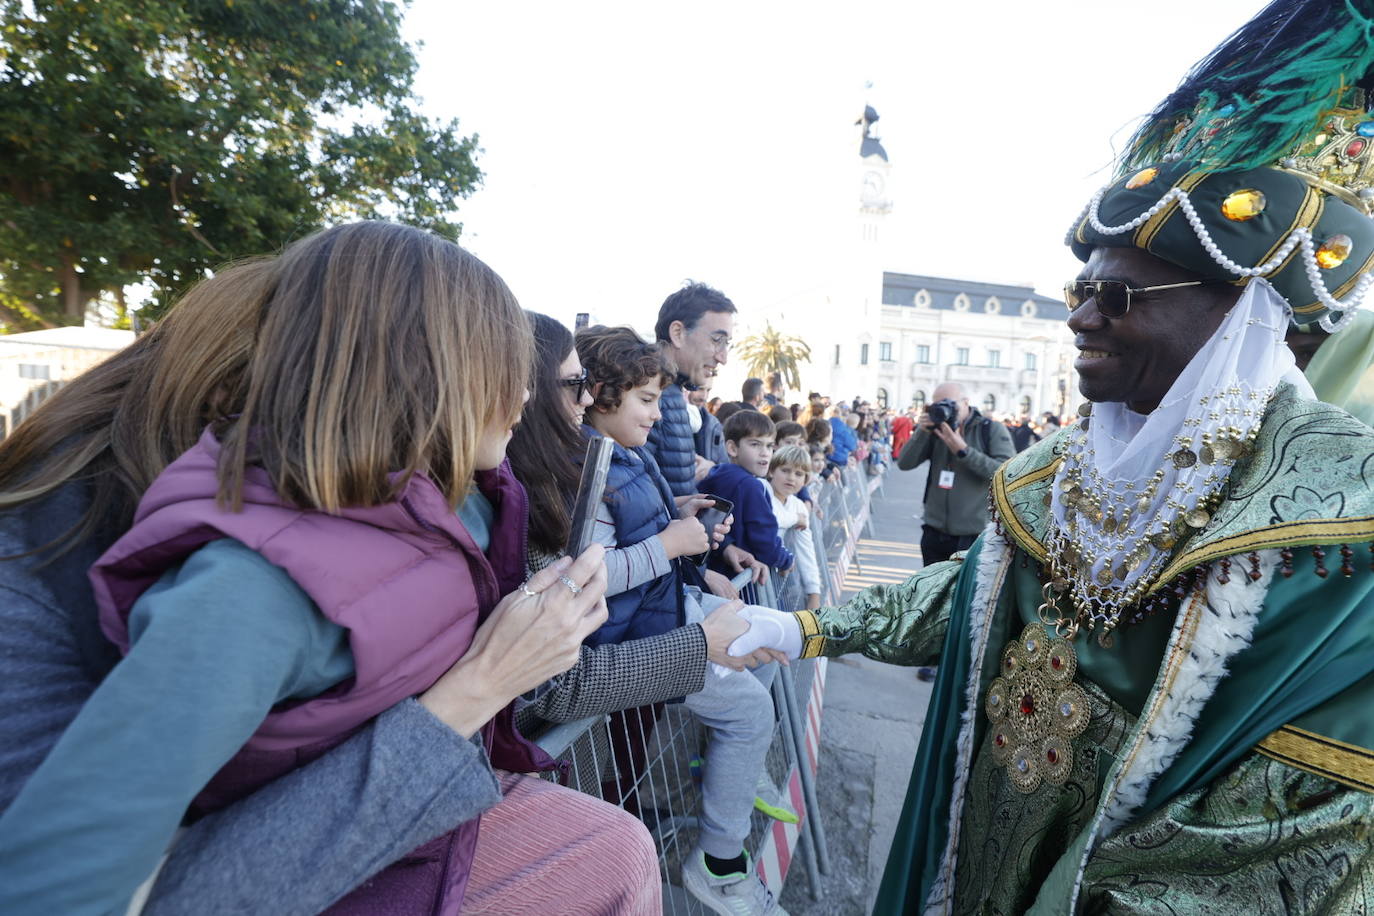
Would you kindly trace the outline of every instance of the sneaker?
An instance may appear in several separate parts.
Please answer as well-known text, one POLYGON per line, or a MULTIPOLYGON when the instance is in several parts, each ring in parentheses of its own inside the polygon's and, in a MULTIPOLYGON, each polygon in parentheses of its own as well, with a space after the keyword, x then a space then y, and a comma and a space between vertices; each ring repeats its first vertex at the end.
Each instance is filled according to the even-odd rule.
POLYGON ((682 866, 682 878, 685 889, 711 912, 728 916, 787 916, 786 912, 758 876, 751 856, 746 853, 746 870, 722 877, 714 875, 706 868, 703 851, 698 847, 694 847, 682 866))
POLYGON ((766 773, 761 773, 756 785, 755 809, 776 820, 790 824, 799 824, 799 817, 790 802, 781 790, 773 784, 766 773))

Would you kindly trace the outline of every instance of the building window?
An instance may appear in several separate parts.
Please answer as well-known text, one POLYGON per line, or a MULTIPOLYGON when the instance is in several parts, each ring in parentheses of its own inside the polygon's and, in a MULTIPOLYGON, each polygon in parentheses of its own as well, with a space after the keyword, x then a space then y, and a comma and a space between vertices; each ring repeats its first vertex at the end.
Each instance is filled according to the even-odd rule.
POLYGON ((1024 353, 1025 365, 1025 369, 1030 370, 1034 370, 1037 368, 1036 363, 1036 354, 1031 352, 1024 353))
POLYGON ((917 389, 913 395, 912 402, 912 406, 916 407, 918 410, 923 409, 926 403, 926 395, 924 391, 925 390, 917 389))
POLYGON ((889 395, 887 389, 883 388, 878 388, 876 398, 878 407, 884 409, 888 408, 889 400, 889 395))
POLYGON ((1029 416, 1031 412, 1031 397, 1027 395, 1020 398, 1020 412, 1022 416, 1029 416))
POLYGON ((1001 353, 999 349, 989 349, 987 352, 987 366, 995 368, 1000 367, 1001 353))
POLYGON ((965 366, 969 365, 969 348, 965 347, 958 347, 956 350, 955 365, 965 366))
POLYGON ((20 378, 50 380, 50 366, 45 364, 28 364, 21 363, 17 365, 20 378))
POLYGON ((867 365, 869 361, 869 344, 865 343, 860 345, 860 359, 859 361, 861 365, 867 365))
POLYGON ((916 345, 916 357, 915 362, 922 364, 929 364, 931 360, 930 348, 929 345, 916 345))
POLYGON ((832 363, 836 366, 839 366, 841 362, 841 346, 837 344, 834 350, 834 362, 832 363))
POLYGON ((888 362, 892 360, 892 346, 891 342, 880 342, 879 349, 880 353, 879 354, 880 361, 888 362))
POLYGON ((990 416, 996 407, 996 397, 992 394, 988 394, 983 401, 983 413, 990 416))

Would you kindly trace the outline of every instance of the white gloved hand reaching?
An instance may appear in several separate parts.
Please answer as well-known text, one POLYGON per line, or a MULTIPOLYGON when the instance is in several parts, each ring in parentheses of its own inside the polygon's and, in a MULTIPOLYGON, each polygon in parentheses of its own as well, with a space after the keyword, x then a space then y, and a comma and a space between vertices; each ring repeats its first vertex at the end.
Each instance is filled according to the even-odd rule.
POLYGON ((737 613, 751 623, 750 629, 733 641, 728 650, 729 654, 736 657, 747 655, 760 648, 770 648, 783 652, 791 660, 799 658, 803 647, 801 629, 793 614, 761 606, 747 605, 737 613))

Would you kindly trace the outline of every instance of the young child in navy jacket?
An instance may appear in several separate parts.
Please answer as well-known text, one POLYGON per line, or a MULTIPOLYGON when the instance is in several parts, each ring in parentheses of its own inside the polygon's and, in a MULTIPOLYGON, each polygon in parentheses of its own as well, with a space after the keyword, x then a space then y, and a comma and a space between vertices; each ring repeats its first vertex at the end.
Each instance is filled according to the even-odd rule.
POLYGON ((715 466, 699 485, 702 492, 730 500, 733 504, 734 523, 727 540, 752 554, 757 559, 780 571, 791 569, 795 559, 783 544, 772 506, 772 496, 766 479, 774 447, 775 426, 768 417, 754 410, 741 410, 731 416, 724 424, 725 447, 732 463, 715 466))

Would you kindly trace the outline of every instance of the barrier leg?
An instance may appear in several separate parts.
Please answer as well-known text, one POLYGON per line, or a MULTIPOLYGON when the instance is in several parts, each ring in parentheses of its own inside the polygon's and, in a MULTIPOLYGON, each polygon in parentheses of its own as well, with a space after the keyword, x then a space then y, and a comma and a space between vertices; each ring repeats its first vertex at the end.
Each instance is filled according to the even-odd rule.
MULTIPOLYGON (((775 702, 782 707, 780 716, 785 740, 793 749, 797 770, 804 784, 808 767, 805 756, 796 756, 796 751, 801 748, 792 706, 788 700, 786 685, 791 673, 784 667, 774 686, 775 702)), ((819 812, 811 807, 812 801, 804 795, 807 810, 805 819, 799 824, 798 843, 807 872, 812 899, 820 901, 819 867, 813 844, 804 842, 811 824, 819 822, 819 812)))
POLYGON ((805 733, 807 719, 805 707, 798 703, 795 680, 790 669, 782 669, 782 690, 784 701, 790 711, 789 719, 793 723, 792 736, 798 762, 804 801, 808 814, 802 834, 812 837, 814 851, 813 856, 817 859, 821 872, 827 874, 831 872, 827 841, 820 813, 815 778, 810 766, 805 733))

